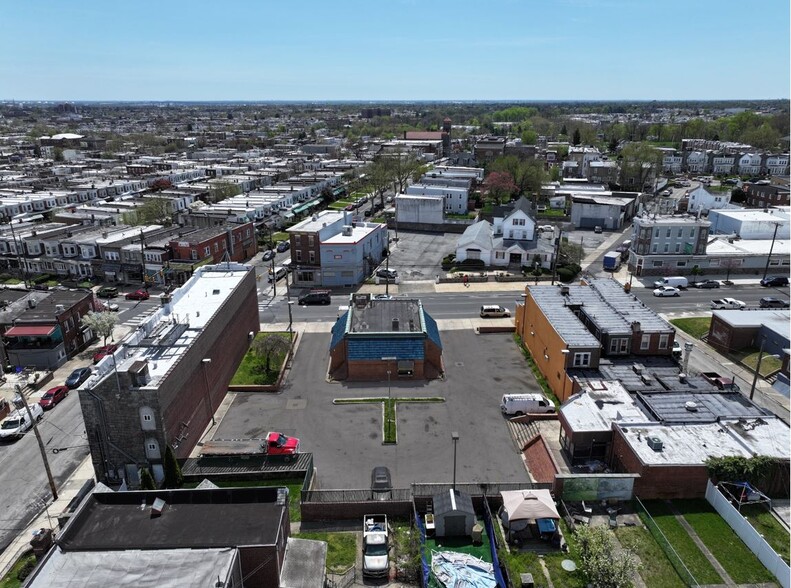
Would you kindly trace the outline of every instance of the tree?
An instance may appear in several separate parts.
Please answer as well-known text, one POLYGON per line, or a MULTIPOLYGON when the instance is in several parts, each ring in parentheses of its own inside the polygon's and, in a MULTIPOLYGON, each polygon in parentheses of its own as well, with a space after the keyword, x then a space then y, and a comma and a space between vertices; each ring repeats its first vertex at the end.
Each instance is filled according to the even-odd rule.
POLYGON ((581 562, 581 570, 590 584, 599 588, 628 588, 633 586, 633 579, 639 569, 639 565, 633 553, 626 549, 616 552, 613 534, 608 528, 601 526, 592 527, 588 526, 580 526, 574 531, 578 543, 581 562))
POLYGON ((133 210, 122 214, 122 219, 124 223, 133 226, 162 223, 168 226, 173 223, 171 201, 166 198, 154 197, 156 198, 145 198, 143 204, 137 207, 133 210))
POLYGON ((766 456, 757 455, 749 458, 741 456, 709 457, 705 462, 709 476, 718 481, 741 482, 745 481, 759 487, 765 482, 775 469, 778 463, 777 459, 766 456))
POLYGON ((150 187, 151 191, 157 192, 172 188, 173 186, 172 182, 166 178, 159 178, 153 182, 150 187))
POLYGON ((108 337, 112 335, 115 327, 118 322, 118 315, 112 312, 107 311, 103 312, 95 312, 91 311, 81 318, 81 323, 89 327, 97 336, 103 337, 103 344, 106 345, 108 337))
POLYGON ((398 184, 398 189, 400 193, 404 190, 409 179, 413 175, 415 171, 421 167, 421 164, 414 152, 403 154, 399 152, 392 160, 391 172, 394 179, 398 184))
POLYGON ((655 171, 661 164, 661 152, 651 145, 644 143, 629 143, 620 151, 620 175, 619 182, 622 187, 631 187, 640 191, 644 190, 655 171))
POLYGON ((745 191, 741 187, 737 187, 732 190, 731 195, 731 203, 736 204, 741 204, 745 203, 747 199, 747 195, 745 191))
POLYGON ((180 466, 170 445, 168 445, 165 452, 164 469, 164 488, 180 488, 183 483, 183 477, 180 466))
POLYGON ((577 128, 574 130, 572 142, 575 146, 580 144, 581 140, 580 130, 577 128))
POLYGON ((563 124, 560 130, 559 134, 563 136, 566 136, 567 134, 567 129, 565 124, 563 124))
POLYGON ((538 140, 538 133, 533 130, 525 130, 521 135, 522 143, 528 145, 535 145, 538 140))
POLYGON ((515 195, 520 195, 538 192, 546 178, 546 173, 542 163, 537 160, 523 160, 514 155, 509 155, 496 158, 489 166, 490 172, 507 172, 511 177, 516 187, 515 195))
POLYGON ((489 197, 499 202, 508 199, 517 192, 517 187, 510 173, 506 172, 500 172, 496 171, 490 173, 485 180, 484 184, 487 190, 489 197))
POLYGON ((143 468, 141 471, 140 480, 140 486, 142 490, 157 490, 156 484, 152 476, 147 468, 143 468))
POLYGON ((209 192, 209 202, 214 203, 219 202, 228 198, 241 194, 242 190, 238 185, 230 182, 213 182, 209 192))
POLYGON ((252 351, 258 355, 264 357, 266 361, 265 366, 265 372, 271 373, 271 357, 275 355, 287 353, 290 347, 289 341, 277 333, 269 333, 255 338, 251 346, 252 351))
POLYGON ((693 277, 693 285, 696 281, 698 276, 702 275, 703 272, 699 265, 695 265, 691 268, 691 272, 690 272, 693 277))
POLYGON ((380 200, 381 209, 385 208, 384 195, 391 185, 395 178, 391 159, 385 157, 380 157, 366 168, 366 183, 369 190, 373 193, 374 199, 378 196, 380 200))

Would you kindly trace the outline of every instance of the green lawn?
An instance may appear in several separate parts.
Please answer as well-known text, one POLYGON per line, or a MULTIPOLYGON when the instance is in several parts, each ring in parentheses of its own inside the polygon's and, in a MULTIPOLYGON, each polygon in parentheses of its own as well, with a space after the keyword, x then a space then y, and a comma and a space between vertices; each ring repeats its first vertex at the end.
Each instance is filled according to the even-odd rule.
MULTIPOLYGON (((247 351, 240 364, 230 383, 233 385, 265 385, 272 384, 276 382, 283 362, 286 356, 286 353, 273 353, 270 358, 270 369, 267 373, 266 366, 266 358, 254 352, 252 348, 247 351)), ((256 336, 257 339, 272 335, 273 333, 258 333, 256 336)), ((288 341, 288 333, 274 333, 274 334, 282 337, 288 341)))
POLYGON ((615 530, 618 540, 625 549, 630 549, 640 558, 642 565, 640 574, 646 585, 655 588, 684 588, 686 585, 678 575, 667 557, 648 530, 643 527, 620 527, 615 530))
MULTIPOLYGON (((663 501, 649 501, 644 503, 659 528, 664 534, 692 575, 699 584, 722 584, 723 580, 695 544, 693 540, 671 512, 670 507, 663 501)), ((639 515, 644 518, 643 512, 639 515)))
POLYGON ((711 321, 711 317, 695 317, 691 318, 674 319, 669 322, 695 338, 699 339, 704 335, 708 334, 711 321))
POLYGON ((288 241, 289 239, 289 234, 286 232, 282 231, 278 231, 278 232, 273 233, 271 237, 272 241, 288 241))
MULTIPOLYGON (((544 576, 539 561, 538 555, 532 552, 526 551, 523 552, 514 550, 508 551, 504 548, 500 548, 498 552, 498 557, 503 565, 507 568, 512 582, 519 578, 519 574, 524 573, 531 573, 537 586, 543 586, 544 576)), ((497 543, 501 546, 505 544, 501 529, 496 520, 492 520, 497 539, 497 543)))
POLYGON ((558 588, 584 588, 586 585, 585 577, 580 568, 581 561, 575 536, 570 530, 562 518, 560 521, 560 528, 567 543, 569 548, 568 553, 557 552, 545 555, 543 558, 548 569, 554 586, 558 588), (579 568, 573 572, 566 572, 561 566, 562 560, 569 559, 575 562, 579 568))
POLYGON ((547 209, 536 214, 538 218, 545 217, 561 217, 565 216, 565 211, 561 209, 557 209, 547 208, 547 209))
POLYGON ((790 540, 788 532, 763 505, 757 505, 752 504, 741 507, 741 513, 775 550, 787 563, 790 561, 789 544, 790 540))
POLYGON ((330 571, 341 573, 355 564, 357 551, 356 534, 349 532, 333 532, 329 533, 313 532, 304 532, 293 535, 294 537, 312 540, 324 541, 328 543, 326 566, 330 571))
MULTIPOLYGON (((760 350, 750 349, 745 349, 738 352, 733 352, 731 355, 738 361, 748 367, 754 372, 757 366, 760 350)), ((770 354, 764 353, 761 359, 761 376, 765 377, 781 369, 782 365, 782 361, 778 358, 770 354)))
POLYGON ((677 500, 673 502, 675 506, 694 529, 703 542, 735 582, 739 584, 770 582, 774 579, 772 575, 738 537, 722 517, 703 499, 696 500, 677 500))
POLYGON ((7 574, 0 581, 0 588, 19 588, 23 583, 17 578, 17 575, 22 568, 29 562, 35 563, 36 559, 32 552, 27 552, 18 560, 7 574))

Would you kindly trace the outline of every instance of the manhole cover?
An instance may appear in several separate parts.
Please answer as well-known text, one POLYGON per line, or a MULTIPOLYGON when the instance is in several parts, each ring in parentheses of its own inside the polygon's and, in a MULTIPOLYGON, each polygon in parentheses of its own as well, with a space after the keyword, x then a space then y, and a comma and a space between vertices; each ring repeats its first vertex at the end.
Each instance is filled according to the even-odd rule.
POLYGON ((286 402, 286 410, 298 410, 306 408, 306 399, 291 399, 286 402))
POLYGON ((458 367, 463 367, 464 365, 464 363, 462 362, 455 362, 455 366, 458 367))

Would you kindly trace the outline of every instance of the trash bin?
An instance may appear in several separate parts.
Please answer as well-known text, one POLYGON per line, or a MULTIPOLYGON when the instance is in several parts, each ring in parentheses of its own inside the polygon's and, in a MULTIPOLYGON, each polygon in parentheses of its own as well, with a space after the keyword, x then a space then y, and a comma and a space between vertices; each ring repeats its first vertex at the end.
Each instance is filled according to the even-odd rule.
POLYGON ((49 550, 53 543, 52 530, 47 528, 42 528, 33 532, 33 538, 30 542, 33 552, 37 559, 41 559, 49 550))

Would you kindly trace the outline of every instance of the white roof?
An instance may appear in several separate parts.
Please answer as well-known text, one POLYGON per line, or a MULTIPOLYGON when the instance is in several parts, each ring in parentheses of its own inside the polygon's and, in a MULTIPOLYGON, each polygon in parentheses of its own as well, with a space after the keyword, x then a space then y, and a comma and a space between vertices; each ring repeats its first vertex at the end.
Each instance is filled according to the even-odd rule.
POLYGON ((617 381, 588 381, 583 384, 584 390, 572 396, 561 406, 560 411, 564 418, 575 432, 596 431, 610 431, 612 422, 626 423, 635 422, 645 422, 647 416, 636 404, 633 398, 623 386, 617 381))
POLYGON ((731 243, 726 239, 717 239, 707 245, 706 252, 707 255, 736 255, 740 254, 767 255, 771 249, 774 256, 788 255, 789 247, 791 247, 791 241, 776 239, 772 248, 772 239, 742 239, 731 243))

